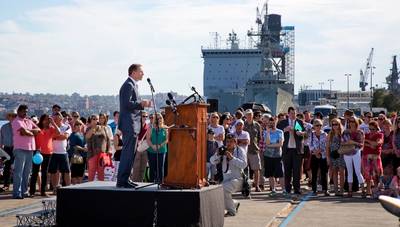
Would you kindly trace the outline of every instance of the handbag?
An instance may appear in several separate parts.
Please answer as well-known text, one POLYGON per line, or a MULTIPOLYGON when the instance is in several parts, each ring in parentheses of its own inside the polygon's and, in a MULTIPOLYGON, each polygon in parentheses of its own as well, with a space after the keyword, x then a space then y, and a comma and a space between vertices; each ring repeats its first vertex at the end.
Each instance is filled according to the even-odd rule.
POLYGON ((341 144, 339 150, 338 149, 339 154, 349 154, 354 153, 356 149, 355 145, 351 144, 341 144))
POLYGON ((138 144, 137 151, 141 153, 145 151, 149 148, 149 146, 146 140, 140 140, 138 144))
POLYGON ((78 153, 74 153, 71 158, 71 164, 83 164, 84 162, 83 157, 78 153))
POLYGON ((100 155, 99 161, 99 165, 102 167, 111 167, 112 165, 111 157, 111 153, 109 153, 101 152, 100 155))
POLYGON ((141 140, 138 142, 137 151, 141 153, 145 151, 149 148, 149 146, 147 142, 147 140, 145 140, 146 136, 145 136, 147 132, 147 129, 146 132, 141 140))

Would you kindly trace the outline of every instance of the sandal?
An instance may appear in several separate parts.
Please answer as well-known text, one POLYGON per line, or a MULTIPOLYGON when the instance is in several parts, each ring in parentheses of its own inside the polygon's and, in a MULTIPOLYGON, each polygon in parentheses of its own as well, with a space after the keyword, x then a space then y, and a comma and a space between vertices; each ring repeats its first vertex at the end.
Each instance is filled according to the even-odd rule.
POLYGON ((367 194, 364 190, 361 195, 362 198, 366 198, 367 196, 367 194))

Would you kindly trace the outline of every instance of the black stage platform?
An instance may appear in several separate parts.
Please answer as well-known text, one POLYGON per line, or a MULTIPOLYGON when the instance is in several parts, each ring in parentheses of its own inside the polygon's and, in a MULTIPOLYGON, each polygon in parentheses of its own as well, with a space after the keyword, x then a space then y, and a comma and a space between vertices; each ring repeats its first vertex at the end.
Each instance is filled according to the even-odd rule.
MULTIPOLYGON (((221 186, 211 186, 196 190, 185 189, 181 190, 167 190, 157 189, 157 185, 153 185, 137 190, 133 189, 115 188, 115 182, 101 182, 97 181, 58 189, 57 196, 57 201, 56 218, 57 226, 153 226, 153 222, 155 214, 155 200, 157 200, 157 226, 187 226, 222 227, 224 224, 224 205, 223 190, 221 186)), ((139 183, 141 187, 147 183, 139 183)))

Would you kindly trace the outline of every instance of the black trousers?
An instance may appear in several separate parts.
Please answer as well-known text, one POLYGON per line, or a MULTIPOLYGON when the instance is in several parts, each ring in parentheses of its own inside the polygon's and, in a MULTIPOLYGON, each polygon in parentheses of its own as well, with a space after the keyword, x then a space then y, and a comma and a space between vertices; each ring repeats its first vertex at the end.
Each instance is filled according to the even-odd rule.
POLYGON ((32 172, 30 182, 30 188, 29 193, 32 195, 34 195, 36 191, 36 184, 39 171, 40 168, 41 172, 41 193, 44 194, 46 190, 47 183, 47 179, 48 167, 51 156, 52 155, 46 154, 42 154, 43 158, 43 162, 40 165, 32 164, 32 172))
POLYGON ((300 194, 300 182, 301 174, 300 172, 303 155, 298 153, 296 149, 287 148, 283 153, 282 158, 284 166, 285 185, 285 189, 287 193, 290 193, 291 191, 292 186, 291 181, 292 183, 292 176, 293 178, 293 183, 294 193, 299 194, 300 194))
POLYGON ((4 170, 3 174, 4 182, 4 187, 9 187, 10 182, 11 166, 13 163, 14 162, 13 147, 8 146, 4 146, 4 151, 10 156, 10 160, 6 161, 4 164, 4 170))
POLYGON ((327 191, 327 180, 328 168, 327 161, 326 159, 318 158, 314 155, 312 155, 311 159, 312 179, 312 188, 313 192, 316 192, 317 190, 318 169, 320 169, 321 179, 322 190, 325 191, 327 191))

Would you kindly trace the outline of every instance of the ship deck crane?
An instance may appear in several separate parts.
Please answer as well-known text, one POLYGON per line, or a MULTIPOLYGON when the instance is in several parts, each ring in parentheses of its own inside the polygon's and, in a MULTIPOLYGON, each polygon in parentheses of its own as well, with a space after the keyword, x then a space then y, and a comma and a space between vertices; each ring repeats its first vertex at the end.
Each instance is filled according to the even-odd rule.
MULTIPOLYGON (((361 89, 361 91, 366 91, 366 87, 368 84, 368 77, 371 76, 372 78, 372 63, 374 48, 371 48, 371 50, 367 59, 367 61, 366 66, 364 72, 361 68, 360 73, 360 81, 359 86, 361 89)), ((372 86, 372 85, 373 84, 369 85, 372 86)))

